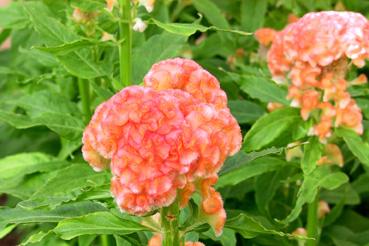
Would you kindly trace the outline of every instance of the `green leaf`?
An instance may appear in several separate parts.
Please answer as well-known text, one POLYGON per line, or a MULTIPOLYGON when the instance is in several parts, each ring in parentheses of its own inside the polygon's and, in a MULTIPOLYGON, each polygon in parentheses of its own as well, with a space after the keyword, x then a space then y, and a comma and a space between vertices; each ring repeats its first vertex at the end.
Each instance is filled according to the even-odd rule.
POLYGON ((155 19, 150 19, 152 20, 154 24, 168 32, 171 33, 178 35, 182 35, 186 37, 188 37, 192 35, 198 31, 203 32, 207 32, 210 28, 211 27, 206 27, 202 25, 195 23, 164 23, 159 21, 155 19))
POLYGON ((360 161, 362 163, 367 166, 369 166, 369 144, 361 139, 359 135, 358 135, 353 131, 348 129, 342 128, 340 128, 336 130, 336 134, 340 137, 342 137, 351 151, 360 161))
POLYGON ((266 14, 268 2, 267 0, 242 0, 241 5, 241 25, 243 29, 243 30, 247 31, 252 32, 256 31, 257 29, 263 26, 265 14, 266 14))
POLYGON ((355 189, 357 193, 361 194, 369 192, 369 173, 366 173, 361 175, 353 182, 352 183, 353 188, 355 189))
POLYGON ((299 109, 291 108, 282 108, 260 118, 251 128, 247 133, 244 139, 244 150, 248 152, 260 150, 260 149, 273 146, 278 147, 282 147, 303 137, 306 136, 308 129, 307 123, 303 121, 300 115, 299 109))
POLYGON ((238 216, 228 219, 225 225, 225 227, 233 230, 241 234, 241 236, 247 239, 255 238, 256 236, 268 234, 273 235, 284 237, 299 238, 295 236, 275 229, 268 223, 267 225, 265 218, 261 217, 252 216, 241 212, 238 216))
MULTIPOLYGON (((50 16, 49 12, 46 6, 38 2, 30 2, 28 3, 23 3, 22 5, 26 14, 31 22, 33 27, 43 38, 44 43, 48 46, 61 46, 67 43, 76 42, 82 38, 74 33, 56 19, 50 16)), ((67 55, 61 55, 56 57, 68 72, 75 76, 86 79, 91 79, 109 74, 107 64, 100 62, 95 62, 92 51, 88 49, 70 51, 67 55)))
POLYGON ((3 180, 17 177, 22 179, 26 175, 34 172, 52 170, 56 165, 55 161, 52 157, 42 153, 24 153, 8 156, 0 160, 0 180, 3 180))
POLYGON ((24 96, 18 99, 9 100, 5 103, 22 108, 26 111, 27 115, 17 114, 10 112, 0 110, 0 119, 15 127, 20 129, 43 125, 54 131, 60 135, 70 140, 79 139, 81 138, 83 130, 85 126, 82 119, 81 114, 77 106, 66 98, 58 94, 43 90, 32 94, 24 96))
POLYGON ((61 162, 45 154, 34 152, 36 153, 23 153, 10 156, 0 159, 0 189, 4 191, 4 192, 11 187, 13 187, 21 182, 25 175, 37 172, 45 172, 58 169, 65 165, 65 162, 61 162))
POLYGON ((11 233, 16 226, 17 225, 10 225, 6 227, 1 230, 0 231, 0 239, 2 239, 10 233, 11 233))
POLYGON ((262 107, 255 103, 250 101, 242 100, 231 100, 227 102, 233 116, 237 119, 238 123, 242 124, 247 123, 251 123, 255 121, 262 116, 265 112, 265 111, 262 107))
POLYGON ((81 235, 98 234, 104 234, 125 235, 141 231, 146 231, 149 229, 136 222, 130 220, 124 219, 119 218, 115 216, 108 212, 97 212, 76 218, 68 219, 61 221, 58 225, 54 230, 55 233, 59 234, 62 239, 69 240, 73 238, 81 235))
POLYGON ((301 165, 302 169, 305 174, 310 174, 317 166, 317 162, 320 158, 322 154, 323 147, 318 138, 314 137, 309 139, 311 140, 304 147, 304 153, 303 157, 301 161, 301 165))
POLYGON ((204 14, 205 17, 209 22, 217 27, 222 28, 229 29, 229 25, 223 14, 216 4, 209 0, 195 0, 197 1, 193 1, 194 6, 200 13, 204 14))
POLYGON ((48 232, 40 231, 36 233, 35 233, 28 237, 25 241, 20 244, 20 246, 24 246, 25 245, 37 243, 41 241, 47 236, 49 235, 50 231, 48 232))
POLYGON ((98 173, 93 171, 91 167, 84 163, 80 163, 78 164, 73 164, 70 166, 60 170, 55 173, 54 177, 50 179, 31 196, 30 199, 20 202, 19 206, 27 208, 32 208, 46 206, 54 207, 64 202, 74 200, 85 191, 95 187, 101 186, 109 182, 110 175, 105 172, 98 173))
POLYGON ((179 55, 181 49, 186 41, 186 37, 167 33, 162 33, 164 34, 155 35, 148 39, 145 44, 133 50, 133 59, 132 57, 133 65, 133 81, 138 84, 142 82, 145 74, 147 73, 153 64, 159 61, 179 55))
POLYGON ((310 175, 305 175, 303 183, 300 188, 297 195, 297 199, 294 207, 291 211, 289 215, 281 222, 286 223, 291 222, 296 219, 299 215, 301 211, 304 204, 313 202, 318 192, 318 189, 321 187, 331 190, 335 189, 345 183, 349 180, 346 174, 339 172, 331 173, 331 172, 328 166, 317 167, 312 173, 308 174, 310 175))
POLYGON ((0 26, 2 29, 4 28, 21 29, 27 26, 30 22, 25 13, 22 7, 22 3, 16 2, 12 2, 9 6, 0 8, 0 26))
POLYGON ((44 47, 38 46, 32 48, 34 48, 54 55, 61 56, 69 54, 71 52, 77 51, 78 49, 99 45, 113 45, 108 42, 102 42, 96 41, 92 39, 88 39, 82 38, 84 39, 80 39, 54 46, 48 46, 44 47))
POLYGON ((241 90, 242 90, 253 98, 258 99, 263 102, 267 103, 272 102, 277 102, 285 105, 289 105, 287 98, 286 100, 287 95, 287 91, 268 78, 258 76, 250 75, 242 75, 239 82, 241 85, 241 90))
POLYGON ((273 199, 277 191, 283 183, 284 179, 288 178, 291 173, 296 168, 291 168, 291 166, 285 166, 274 172, 268 172, 263 174, 256 177, 255 184, 255 201, 258 208, 260 212, 264 213, 265 215, 269 215, 269 204, 273 199))
POLYGON ((194 34, 198 31, 201 32, 205 32, 209 30, 215 30, 225 32, 233 33, 246 36, 253 34, 237 30, 231 29, 225 29, 214 26, 207 27, 196 23, 164 23, 154 19, 150 19, 152 20, 154 24, 168 32, 171 33, 188 37, 194 34))
POLYGON ((261 157, 257 159, 253 160, 249 162, 243 163, 243 165, 238 168, 226 173, 220 177, 216 185, 217 189, 218 188, 231 185, 235 185, 250 178, 260 175, 267 172, 275 171, 288 164, 287 162, 278 158, 273 157, 269 157, 261 157))
POLYGON ((0 208, 0 228, 4 228, 6 226, 10 224, 40 223, 49 222, 57 222, 64 219, 68 218, 75 217, 99 211, 103 211, 107 209, 100 204, 88 201, 82 201, 84 202, 79 202, 63 205, 52 210, 40 209, 30 210, 18 207, 14 208, 0 208))

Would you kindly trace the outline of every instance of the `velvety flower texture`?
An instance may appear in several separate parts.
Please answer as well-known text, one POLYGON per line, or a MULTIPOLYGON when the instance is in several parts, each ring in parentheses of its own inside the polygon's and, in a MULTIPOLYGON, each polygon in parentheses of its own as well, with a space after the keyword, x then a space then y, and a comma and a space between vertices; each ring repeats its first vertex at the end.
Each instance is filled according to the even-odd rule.
POLYGON ((363 130, 362 123, 362 115, 360 109, 347 91, 348 86, 367 82, 365 76, 361 75, 357 80, 350 82, 346 81, 346 73, 349 67, 348 60, 358 67, 362 67, 369 56, 369 23, 365 17, 360 14, 351 12, 344 12, 324 11, 326 12, 311 13, 307 14, 297 21, 289 25, 283 30, 275 35, 273 42, 268 54, 268 63, 270 70, 277 81, 286 76, 291 80, 288 97, 293 100, 291 105, 301 107, 301 115, 305 120, 309 118, 313 112, 320 112, 319 123, 313 127, 311 133, 320 137, 322 141, 331 136, 331 127, 345 126, 352 129, 361 134, 363 130))
POLYGON ((209 223, 213 225, 217 233, 221 233, 225 219, 225 213, 220 195, 211 186, 216 182, 217 174, 227 156, 232 155, 239 150, 242 139, 239 126, 227 107, 227 101, 225 93, 220 89, 218 80, 193 61, 178 58, 157 63, 145 78, 145 87, 139 86, 133 86, 127 87, 99 106, 96 110, 83 135, 83 156, 96 171, 110 166, 113 174, 111 190, 120 208, 129 213, 137 215, 142 215, 157 208, 170 205, 177 197, 182 206, 185 206, 193 192, 197 189, 203 196, 203 213, 210 216, 209 223), (216 201, 216 208, 211 209, 212 201, 216 201), (213 218, 219 218, 222 222, 217 221, 213 218))

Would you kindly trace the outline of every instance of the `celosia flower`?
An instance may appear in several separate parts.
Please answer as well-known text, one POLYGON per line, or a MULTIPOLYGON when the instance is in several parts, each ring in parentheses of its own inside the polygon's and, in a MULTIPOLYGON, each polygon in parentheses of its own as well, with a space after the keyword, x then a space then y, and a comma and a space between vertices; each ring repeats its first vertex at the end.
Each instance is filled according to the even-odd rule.
POLYGON ((312 128, 312 133, 319 136, 322 142, 331 135, 331 128, 341 126, 349 127, 361 134, 363 130, 361 111, 347 91, 348 85, 361 84, 366 82, 366 77, 362 75, 349 84, 345 80, 349 58, 355 66, 361 67, 365 64, 364 60, 369 58, 369 22, 361 14, 350 12, 341 12, 327 11, 316 13, 310 13, 288 26, 276 35, 268 54, 268 65, 274 77, 278 78, 288 76, 292 83, 289 88, 288 98, 292 100, 292 106, 301 107, 301 115, 306 121, 313 111, 321 112, 319 122, 312 128))
POLYGON ((201 100, 203 102, 209 103, 214 105, 218 108, 227 108, 227 98, 225 92, 220 88, 218 80, 206 70, 205 70, 199 65, 193 61, 188 59, 182 59, 178 58, 176 59, 171 59, 163 61, 153 65, 151 69, 144 79, 145 86, 151 87, 157 90, 163 90, 171 88, 174 89, 179 89, 188 92, 194 97, 201 100))
POLYGON ((319 201, 318 211, 318 215, 319 219, 321 219, 325 217, 330 211, 330 209, 329 205, 326 201, 320 200, 322 201, 319 201))
POLYGON ((254 35, 255 35, 255 37, 259 43, 265 46, 269 46, 273 41, 277 33, 277 31, 271 28, 261 28, 256 31, 254 35))
POLYGON ((114 7, 117 3, 117 0, 106 0, 106 4, 108 11, 112 11, 114 7))
POLYGON ((240 149, 242 139, 239 126, 227 107, 227 101, 225 93, 220 89, 218 81, 210 74, 193 61, 182 59, 172 59, 155 64, 151 70, 145 78, 145 87, 133 86, 126 88, 98 107, 84 133, 83 140, 83 156, 96 170, 100 170, 110 165, 113 174, 111 190, 120 208, 132 214, 141 215, 161 207, 169 206, 178 196, 181 206, 185 206, 196 188, 201 190, 203 197, 203 211, 219 235, 226 219, 220 194, 211 187, 216 181, 217 173, 227 156, 232 155, 240 149), (216 209, 211 207, 210 201, 216 203, 216 209), (202 188, 204 181, 207 185, 206 189, 202 188))
POLYGON ((343 168, 344 162, 342 153, 340 149, 337 145, 333 144, 326 144, 325 147, 324 154, 318 161, 318 165, 322 165, 329 164, 327 165, 335 164, 343 168))

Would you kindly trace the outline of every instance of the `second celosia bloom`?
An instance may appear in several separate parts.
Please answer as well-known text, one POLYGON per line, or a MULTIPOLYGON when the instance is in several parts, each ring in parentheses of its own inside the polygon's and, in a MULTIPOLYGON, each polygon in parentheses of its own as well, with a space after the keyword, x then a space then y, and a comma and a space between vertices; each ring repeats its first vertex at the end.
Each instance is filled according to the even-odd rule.
POLYGON ((120 208, 132 214, 141 215, 158 208, 168 206, 177 199, 182 207, 186 205, 191 195, 196 189, 203 197, 202 212, 219 235, 222 230, 225 219, 225 212, 220 194, 211 187, 216 181, 218 172, 227 156, 232 155, 239 150, 241 143, 241 134, 239 126, 227 107, 227 99, 225 93, 220 89, 218 80, 193 61, 182 59, 172 59, 156 64, 145 78, 145 87, 137 86, 127 87, 99 106, 84 133, 83 140, 83 156, 97 171, 110 165, 113 175, 111 190, 120 208))
POLYGON ((283 30, 276 34, 268 55, 268 65, 274 77, 279 81, 281 77, 288 76, 291 81, 288 97, 293 100, 291 105, 301 107, 301 116, 306 120, 315 112, 319 112, 318 122, 313 128, 311 133, 320 137, 322 141, 331 136, 332 127, 344 126, 353 129, 360 135, 363 131, 361 110, 347 91, 347 86, 366 82, 366 78, 363 74, 353 82, 346 81, 346 73, 349 67, 349 58, 354 65, 361 67, 365 64, 364 60, 369 57, 369 21, 359 13, 326 11, 327 12, 311 13, 307 14, 296 22, 289 25, 283 30))

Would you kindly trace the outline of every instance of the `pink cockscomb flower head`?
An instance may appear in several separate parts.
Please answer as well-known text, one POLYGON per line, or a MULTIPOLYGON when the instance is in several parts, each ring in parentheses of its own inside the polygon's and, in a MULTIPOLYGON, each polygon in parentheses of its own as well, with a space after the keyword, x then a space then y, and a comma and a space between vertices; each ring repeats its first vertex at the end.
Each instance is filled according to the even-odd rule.
POLYGON ((347 12, 323 11, 325 12, 310 13, 288 26, 276 35, 268 54, 268 66, 274 77, 278 78, 286 76, 291 80, 288 97, 292 102, 292 106, 301 107, 301 115, 306 121, 315 110, 321 115, 321 119, 311 132, 318 136, 323 141, 330 136, 332 127, 344 126, 354 129, 358 134, 362 134, 362 118, 360 109, 347 91, 348 85, 362 84, 366 82, 366 77, 362 75, 351 82, 346 82, 346 75, 350 62, 358 67, 364 66, 365 60, 369 58, 369 21, 359 13, 347 12), (322 103, 330 105, 334 108, 329 110, 335 114, 327 114, 326 110, 321 108, 322 103))
POLYGON ((154 64, 153 68, 145 78, 145 87, 139 86, 133 86, 127 87, 99 106, 97 108, 83 135, 83 156, 95 170, 99 170, 110 167, 113 174, 111 189, 113 195, 118 205, 122 210, 135 215, 143 215, 158 208, 169 206, 177 199, 181 207, 186 206, 192 194, 198 189, 203 196, 204 202, 203 211, 209 216, 209 224, 213 225, 217 234, 221 233, 225 219, 225 213, 220 195, 210 186, 215 184, 217 174, 227 156, 235 154, 240 148, 242 140, 240 128, 227 106, 227 100, 224 92, 220 89, 219 82, 210 74, 193 61, 178 58, 154 64), (202 183, 209 179, 214 181, 207 183, 207 192, 200 188, 202 183), (212 209, 209 201, 217 201, 217 207, 212 209))
POLYGON ((227 108, 227 98, 225 92, 220 87, 219 82, 216 78, 194 61, 188 59, 176 58, 162 61, 153 65, 151 69, 145 77, 144 82, 145 86, 151 87, 157 90, 174 89, 178 89, 183 90, 189 93, 194 97, 201 100, 203 102, 209 103, 214 105, 218 108, 227 108))

